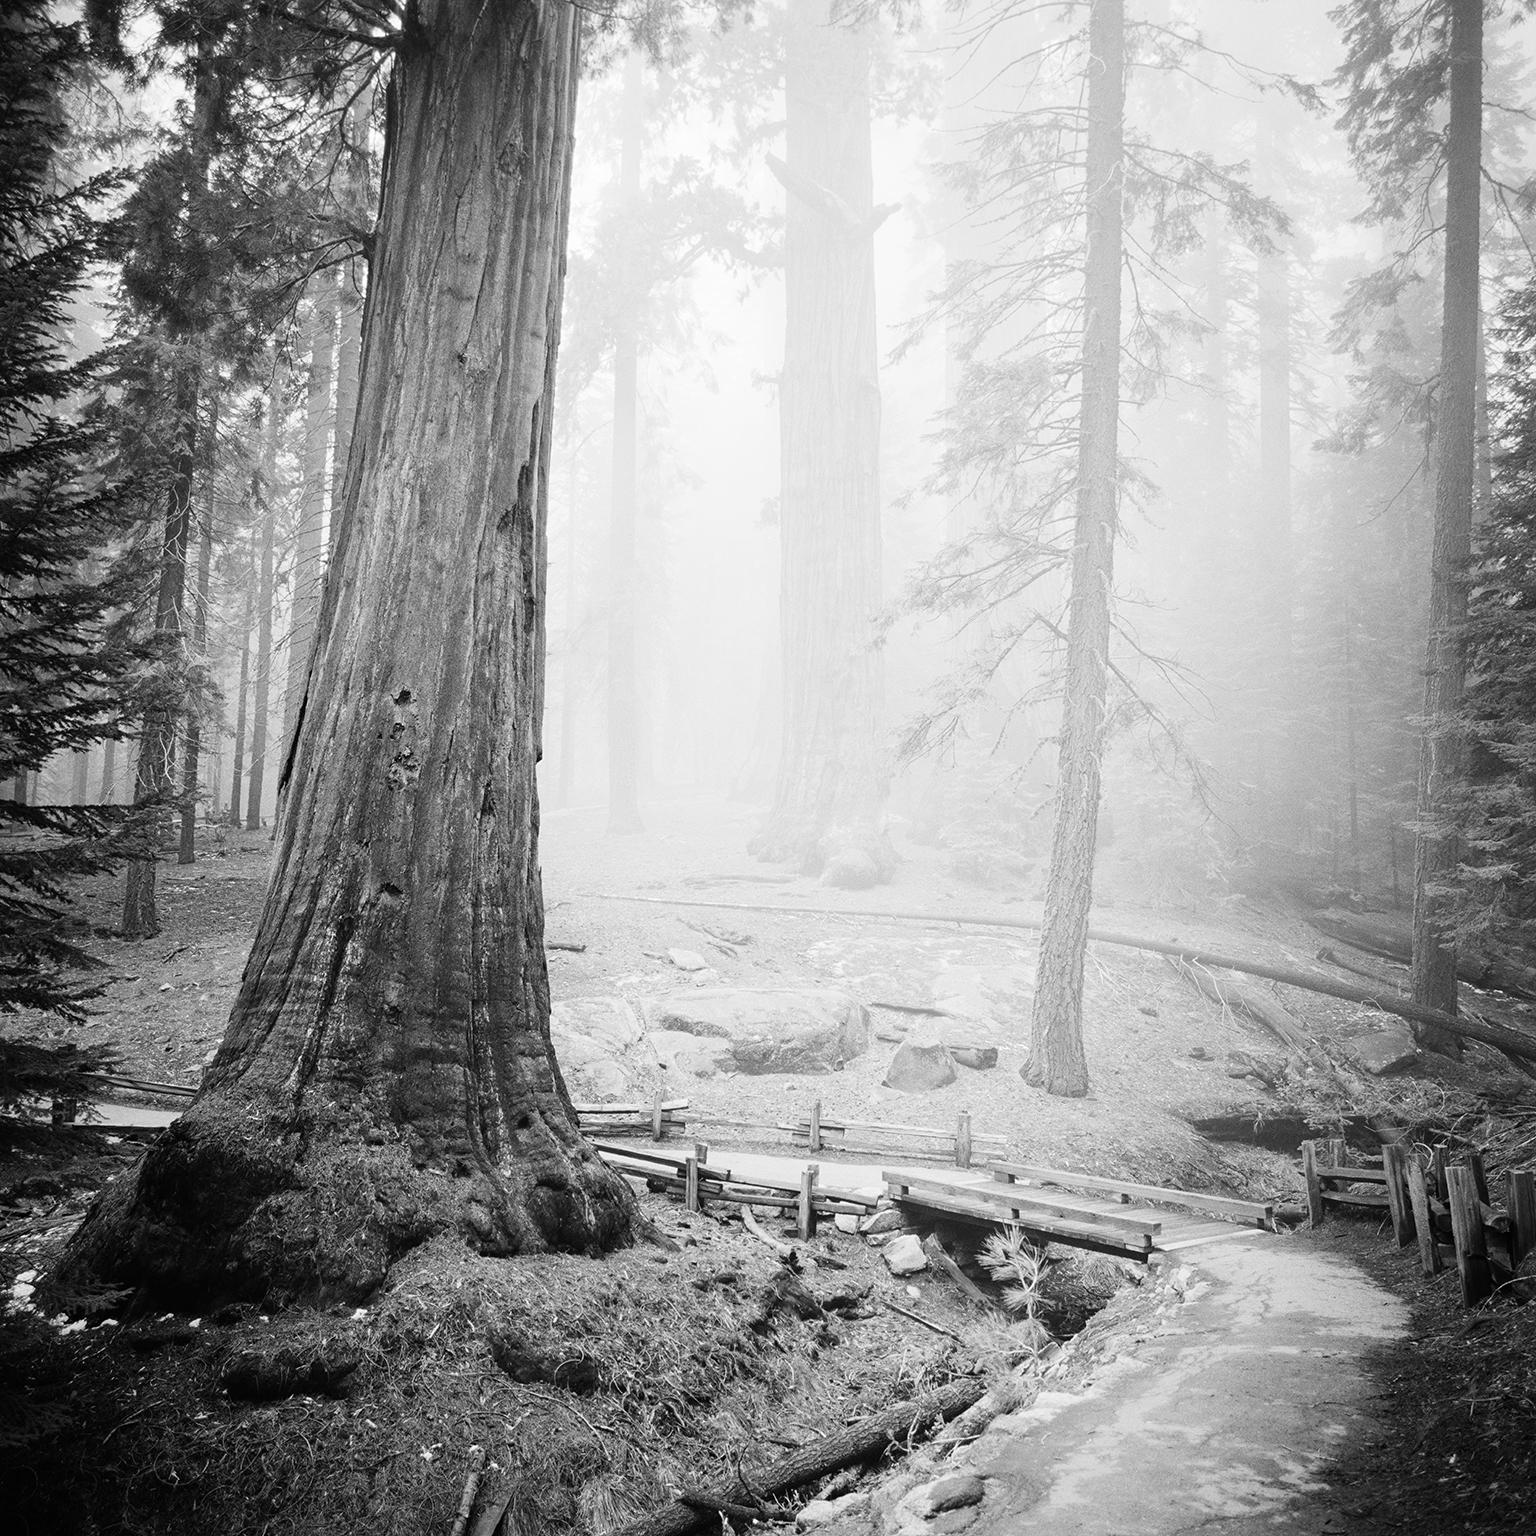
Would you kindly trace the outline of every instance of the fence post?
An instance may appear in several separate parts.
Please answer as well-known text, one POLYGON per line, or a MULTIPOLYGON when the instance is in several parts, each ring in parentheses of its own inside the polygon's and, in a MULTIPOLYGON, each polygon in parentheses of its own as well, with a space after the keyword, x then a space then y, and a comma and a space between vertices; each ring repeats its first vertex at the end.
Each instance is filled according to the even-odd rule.
POLYGON ((696 1155, 688 1157, 685 1161, 685 1208, 691 1212, 699 1211, 701 1207, 699 1192, 699 1174, 698 1159, 696 1155))
POLYGON ((815 1190, 817 1181, 817 1169, 813 1166, 809 1166, 802 1172, 797 1214, 797 1235, 803 1239, 807 1239, 813 1236, 816 1230, 816 1213, 814 1207, 815 1190))
POLYGON ((970 1168, 972 1160, 972 1145, 971 1118, 969 1110, 961 1110, 958 1116, 955 1138, 955 1165, 961 1168, 970 1168))
POLYGON ((1492 1290, 1492 1279, 1487 1254, 1482 1208, 1474 1170, 1465 1166, 1451 1166, 1446 1171, 1449 1201, 1463 1301, 1465 1305, 1472 1306, 1488 1297, 1492 1290))
POLYGON ((1509 1234, 1512 1266, 1517 1272, 1524 1257, 1536 1248, 1536 1173, 1529 1170, 1511 1170, 1506 1173, 1506 1208, 1510 1217, 1511 1229, 1509 1234))
POLYGON ((814 1100, 810 1110, 809 1127, 809 1150, 813 1153, 818 1153, 822 1148, 821 1115, 822 1108, 820 1098, 814 1100))
POLYGON ((1415 1215, 1409 1198, 1406 1171, 1408 1154, 1400 1142, 1391 1142, 1383 1144, 1383 1166, 1386 1177, 1386 1192, 1395 1236, 1399 1248, 1405 1247, 1414 1240, 1416 1226, 1415 1215))
POLYGON ((658 1088, 653 1092, 651 1111, 653 1140, 660 1141, 664 1138, 664 1116, 662 1091, 658 1088))
POLYGON ((1308 1205, 1310 1224, 1314 1228, 1322 1224, 1324 1217, 1321 1184, 1317 1172, 1318 1162, 1317 1151, 1318 1143, 1311 1140, 1301 1142, 1302 1168, 1308 1205))
POLYGON ((1436 1236, 1424 1168, 1416 1156, 1409 1160, 1407 1171, 1408 1189, 1414 1217, 1423 1271, 1427 1276, 1440 1273, 1443 1267, 1436 1236))

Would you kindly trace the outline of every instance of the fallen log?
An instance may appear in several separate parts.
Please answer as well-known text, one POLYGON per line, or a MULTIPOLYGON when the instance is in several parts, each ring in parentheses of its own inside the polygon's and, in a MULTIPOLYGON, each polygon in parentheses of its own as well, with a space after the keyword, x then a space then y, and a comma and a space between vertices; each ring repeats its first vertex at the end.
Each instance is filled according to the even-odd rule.
MULTIPOLYGON (((1531 1062, 1536 1062, 1536 1037, 1482 1019, 1450 1015, 1418 1005, 1399 993, 1354 986, 1320 974, 1138 936, 1090 928, 1087 935, 1090 941, 1175 957, 1193 964, 1234 971, 1378 1009, 1413 1022, 1431 1025, 1468 1039, 1475 1040, 1531 1062)), ((943 927, 970 926, 1038 933, 1042 920, 988 915, 898 911, 696 901, 691 899, 598 893, 596 899, 663 905, 680 905, 777 913, 790 916, 875 919, 943 927)))
MULTIPOLYGON (((1412 922, 1406 913, 1356 913, 1335 908, 1310 914, 1306 921, 1323 935, 1380 957, 1406 964, 1412 961, 1412 922)), ((1460 944, 1457 954, 1457 979, 1481 988, 1503 992, 1528 1000, 1536 1000, 1536 968, 1460 944)))
MULTIPOLYGON (((740 1475, 725 1491, 692 1493, 695 1503, 751 1506, 775 1498, 851 1464, 870 1460, 892 1446, 902 1444, 957 1417, 983 1398, 987 1385, 980 1377, 966 1377, 915 1400, 899 1403, 783 1458, 753 1476, 751 1489, 740 1475)), ((686 1536, 707 1521, 707 1513, 678 1500, 615 1532, 613 1536, 686 1536)))

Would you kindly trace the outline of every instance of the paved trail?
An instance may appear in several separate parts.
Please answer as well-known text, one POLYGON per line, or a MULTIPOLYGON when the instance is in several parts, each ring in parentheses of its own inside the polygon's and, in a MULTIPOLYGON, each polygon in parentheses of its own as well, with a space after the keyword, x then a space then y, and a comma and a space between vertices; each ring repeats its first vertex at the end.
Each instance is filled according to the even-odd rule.
POLYGON ((970 1469, 984 1476, 986 1492, 973 1518, 938 1522, 977 1536, 1241 1536, 1259 1532, 1303 1536, 1335 1529, 1307 1494, 1320 1488, 1319 1469, 1371 1429, 1371 1389, 1363 1357, 1370 1346, 1404 1333, 1407 1307, 1345 1261, 1287 1242, 1219 1245, 1200 1256, 1185 1303, 1100 1370, 1085 1393, 1044 1393, 1028 1411, 997 1421, 974 1449, 970 1469))

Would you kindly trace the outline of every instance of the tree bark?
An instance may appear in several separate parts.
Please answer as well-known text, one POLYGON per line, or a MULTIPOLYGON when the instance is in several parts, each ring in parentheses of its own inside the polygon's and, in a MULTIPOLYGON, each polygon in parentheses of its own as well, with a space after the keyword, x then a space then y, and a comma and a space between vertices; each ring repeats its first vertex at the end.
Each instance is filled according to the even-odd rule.
POLYGON ((298 703, 303 694, 320 607, 324 579, 325 535, 332 414, 331 396, 336 348, 337 294, 335 273, 323 273, 313 297, 309 328, 310 349, 306 395, 304 450, 299 515, 289 587, 289 621, 286 645, 287 663, 282 724, 283 758, 287 755, 297 723, 298 703))
MULTIPOLYGON (((1420 752, 1415 849, 1413 996, 1417 1003, 1452 1015, 1457 1009, 1454 884, 1460 863, 1459 802, 1464 770, 1464 744, 1458 718, 1465 686, 1468 585, 1475 478, 1483 48, 1483 0, 1449 0, 1450 114, 1447 140, 1446 228, 1441 362, 1436 414, 1437 459, 1424 714, 1420 752)), ((1415 1028, 1420 1045, 1447 1055, 1459 1055, 1459 1042, 1442 1030, 1415 1028)))
POLYGON ((361 1297, 378 1286, 395 1259, 438 1234, 456 1232, 486 1254, 603 1249, 627 1238, 634 1207, 627 1188, 584 1144, 550 1048, 535 779, 541 716, 546 494, 578 55, 577 10, 555 0, 416 0, 391 80, 380 231, 365 317, 362 385, 347 491, 289 778, 274 875, 227 1033, 197 1101, 82 1226, 66 1264, 196 1306, 212 1295, 361 1297))
POLYGON ((1021 1072, 1026 1081, 1056 1095, 1083 1096, 1090 1087, 1082 1037, 1082 985, 1092 887, 1104 735, 1113 558, 1118 516, 1118 442, 1120 369, 1124 75, 1124 0, 1094 0, 1090 10, 1086 166, 1088 210, 1077 499, 1067 627, 1065 678, 1052 839, 1029 1055, 1021 1072))
MULTIPOLYGON (((195 835, 197 808, 200 795, 201 737, 200 700, 193 698, 186 712, 178 864, 187 865, 195 862, 195 835)), ((211 579, 213 508, 209 503, 200 529, 198 562, 191 639, 192 655, 198 668, 206 668, 208 619, 211 579)), ((217 402, 210 437, 217 439, 217 402)))
POLYGON ((236 718, 231 760, 231 784, 227 819, 230 828, 240 828, 250 669, 250 637, 254 608, 252 585, 253 573, 247 573, 240 622, 240 662, 236 695, 236 718))
POLYGON ((245 830, 255 832, 261 831, 269 730, 275 594, 275 556, 278 446, 282 414, 279 387, 274 376, 266 423, 262 464, 255 498, 261 509, 259 568, 256 602, 257 645, 250 716, 245 830))
MULTIPOLYGON (((183 633, 187 552, 190 530, 201 365, 185 359, 180 365, 174 404, 179 433, 167 505, 153 627, 162 644, 161 667, 180 665, 179 647, 183 633)), ((168 809, 174 795, 174 751, 178 708, 169 677, 164 677, 145 713, 139 744, 135 782, 134 805, 157 802, 168 809)), ((127 866, 120 934, 126 940, 153 938, 160 931, 156 901, 156 858, 133 859, 127 866)))
MULTIPOLYGON (((624 835, 642 830, 639 802, 640 718, 636 650, 636 558, 639 295, 631 290, 616 319, 613 349, 613 415, 610 494, 607 707, 609 785, 608 832, 624 835)), ((644 129, 644 57, 635 49, 627 60, 623 100, 619 196, 624 209, 635 210, 639 199, 641 142, 644 129)))
POLYGON ((790 0, 786 71, 786 161, 770 162, 787 192, 785 252, 786 334, 781 390, 780 617, 782 656, 782 741, 772 807, 750 850, 765 860, 788 861, 834 885, 861 887, 889 879, 897 861, 883 822, 889 772, 883 741, 883 674, 874 625, 880 602, 882 553, 879 472, 880 403, 872 236, 883 215, 873 208, 868 88, 871 50, 869 24, 843 18, 827 0, 790 0))

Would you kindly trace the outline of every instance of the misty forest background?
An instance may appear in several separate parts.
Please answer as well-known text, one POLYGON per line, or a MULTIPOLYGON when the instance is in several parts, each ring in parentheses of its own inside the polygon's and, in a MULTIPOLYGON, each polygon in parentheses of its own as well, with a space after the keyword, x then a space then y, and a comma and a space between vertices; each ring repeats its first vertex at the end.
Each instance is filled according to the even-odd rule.
MULTIPOLYGON (((1308 888, 1427 910, 1438 943, 1517 936, 1536 891, 1536 287, 1530 8, 1464 0, 1137 0, 1130 4, 785 4, 588 17, 575 142, 548 515, 541 793, 544 810, 603 806, 615 836, 641 827, 649 802, 733 798, 765 808, 755 852, 844 887, 899 879, 902 841, 938 843, 958 874, 1008 896, 1045 896, 1065 694, 1085 696, 1069 656, 1073 580, 1109 595, 1098 846, 1116 893, 1186 907, 1235 889, 1308 888), (1091 25, 1116 12, 1126 66, 1116 204, 1120 316, 1105 454, 1103 372, 1092 374, 1094 204, 1091 25), (1111 465, 1103 565, 1074 577, 1090 452, 1111 465), (1456 147, 1453 29, 1476 21, 1477 137, 1456 147), (1457 153, 1472 172, 1446 205, 1457 153)), ((126 936, 156 933, 156 857, 192 860, 277 821, 349 465, 396 11, 386 6, 155 4, 129 15, 3 0, 5 107, 0 674, 7 1006, 77 1011, 93 985, 63 908, 75 876, 122 868, 126 936)), ((1418 967, 1419 1000, 1454 1012, 1455 998, 1418 967)))

